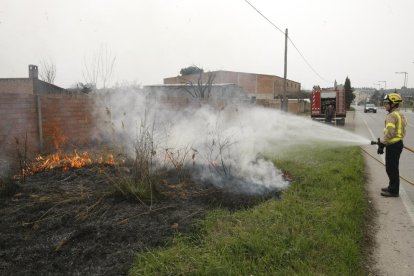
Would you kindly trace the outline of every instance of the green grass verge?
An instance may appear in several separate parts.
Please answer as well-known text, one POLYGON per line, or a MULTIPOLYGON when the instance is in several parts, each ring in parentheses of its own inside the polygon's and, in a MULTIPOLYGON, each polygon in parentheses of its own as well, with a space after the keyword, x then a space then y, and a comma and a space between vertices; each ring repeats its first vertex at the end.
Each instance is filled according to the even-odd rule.
POLYGON ((349 275, 364 275, 363 257, 364 229, 364 214, 367 209, 364 188, 364 162, 359 148, 355 147, 333 149, 309 148, 299 149, 275 160, 278 167, 289 172, 293 178, 291 186, 282 193, 282 200, 269 200, 251 209, 233 212, 218 209, 209 213, 192 234, 176 235, 168 247, 151 250, 138 254, 130 271, 130 275, 349 275))

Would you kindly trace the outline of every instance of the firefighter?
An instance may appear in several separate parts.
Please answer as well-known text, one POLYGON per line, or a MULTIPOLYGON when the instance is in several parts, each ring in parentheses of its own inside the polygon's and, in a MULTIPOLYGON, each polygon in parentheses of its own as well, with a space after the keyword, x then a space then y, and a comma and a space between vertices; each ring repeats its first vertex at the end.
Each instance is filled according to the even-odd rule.
POLYGON ((329 104, 326 109, 325 114, 325 122, 329 124, 332 122, 332 119, 334 115, 334 110, 335 112, 333 105, 331 104, 329 104))
POLYGON ((384 148, 386 148, 385 155, 385 160, 386 170, 389 180, 389 186, 382 189, 381 195, 385 197, 399 197, 399 191, 400 182, 399 175, 399 160, 404 146, 403 143, 403 139, 405 135, 407 122, 406 117, 399 111, 399 104, 403 101, 400 95, 396 93, 391 93, 384 96, 384 105, 385 109, 388 113, 386 116, 383 140, 378 143, 378 147, 377 154, 384 154, 384 148))

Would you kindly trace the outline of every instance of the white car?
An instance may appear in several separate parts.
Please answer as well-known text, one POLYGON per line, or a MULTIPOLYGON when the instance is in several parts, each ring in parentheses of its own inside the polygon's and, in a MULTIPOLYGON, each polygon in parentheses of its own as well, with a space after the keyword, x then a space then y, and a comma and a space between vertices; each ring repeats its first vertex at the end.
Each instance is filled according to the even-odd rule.
POLYGON ((377 109, 374 104, 365 104, 364 111, 364 113, 371 112, 376 113, 377 111, 377 109))

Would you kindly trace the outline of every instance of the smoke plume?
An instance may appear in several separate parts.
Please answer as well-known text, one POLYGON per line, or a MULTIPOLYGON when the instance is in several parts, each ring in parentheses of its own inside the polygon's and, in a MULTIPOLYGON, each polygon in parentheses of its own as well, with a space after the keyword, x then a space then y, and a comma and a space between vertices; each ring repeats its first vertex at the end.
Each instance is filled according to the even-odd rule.
POLYGON ((193 177, 202 182, 211 183, 235 192, 254 193, 261 193, 265 191, 285 188, 289 184, 283 178, 280 170, 274 166, 272 162, 263 157, 268 156, 276 156, 280 153, 290 148, 298 145, 329 142, 338 145, 352 145, 367 144, 367 139, 361 137, 344 130, 312 121, 306 117, 297 116, 270 109, 262 108, 250 105, 230 105, 221 109, 213 108, 208 105, 187 106, 178 110, 161 103, 160 98, 153 95, 149 97, 140 91, 130 91, 126 90, 106 95, 104 103, 107 110, 106 122, 111 124, 108 132, 98 134, 110 140, 115 135, 119 144, 133 157, 137 138, 145 132, 151 136, 151 140, 159 164, 165 165, 166 153, 170 153, 169 157, 177 162, 183 161, 188 168, 193 172, 193 177))

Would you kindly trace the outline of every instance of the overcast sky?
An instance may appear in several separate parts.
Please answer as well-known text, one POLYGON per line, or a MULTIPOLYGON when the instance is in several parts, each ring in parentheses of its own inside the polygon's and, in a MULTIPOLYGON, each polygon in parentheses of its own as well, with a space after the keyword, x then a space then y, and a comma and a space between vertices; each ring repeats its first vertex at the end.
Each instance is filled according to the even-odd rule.
MULTIPOLYGON (((144 85, 162 83, 163 78, 178 75, 181 68, 193 65, 209 70, 223 70, 284 76, 284 34, 272 25, 243 0, 36 0, 0 0, 0 78, 17 77, 28 77, 27 64, 40 64, 40 60, 51 60, 56 64, 57 72, 55 84, 66 88, 78 82, 84 82, 85 63, 90 65, 101 48, 106 49, 116 60, 112 83, 135 82, 144 85)), ((323 87, 332 86, 335 79, 342 84, 348 75, 353 87, 378 87, 378 81, 386 81, 387 88, 400 88, 404 82, 404 75, 394 72, 408 72, 408 87, 414 87, 414 0, 292 0, 287 1, 257 0, 248 0, 283 32, 288 27, 290 38, 315 71, 310 68, 292 44, 288 42, 288 57, 287 78, 302 83, 302 88, 310 89, 317 84, 323 87)))

